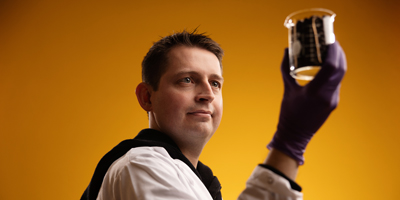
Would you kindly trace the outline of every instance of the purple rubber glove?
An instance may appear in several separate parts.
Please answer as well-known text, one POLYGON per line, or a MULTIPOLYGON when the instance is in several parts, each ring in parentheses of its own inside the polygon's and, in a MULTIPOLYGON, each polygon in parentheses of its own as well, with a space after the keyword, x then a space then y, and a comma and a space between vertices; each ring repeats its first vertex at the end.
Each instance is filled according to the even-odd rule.
POLYGON ((268 149, 274 148, 282 152, 298 161, 300 165, 304 164, 304 159, 303 155, 307 145, 313 136, 322 125, 337 105, 339 100, 339 95, 340 83, 346 71, 346 60, 344 52, 338 42, 336 42, 328 47, 326 59, 319 72, 312 81, 303 87, 297 84, 294 78, 290 76, 288 51, 286 48, 284 58, 281 65, 281 70, 284 82, 284 95, 281 106, 279 121, 276 132, 272 140, 268 145, 268 149))

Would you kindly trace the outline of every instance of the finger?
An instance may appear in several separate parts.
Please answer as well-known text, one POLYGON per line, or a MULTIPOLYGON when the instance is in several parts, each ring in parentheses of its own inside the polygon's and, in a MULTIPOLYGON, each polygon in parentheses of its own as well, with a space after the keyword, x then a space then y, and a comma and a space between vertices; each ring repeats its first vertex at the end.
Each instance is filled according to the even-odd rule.
POLYGON ((281 71, 285 86, 285 88, 289 87, 293 87, 298 86, 297 82, 296 81, 290 74, 290 70, 289 55, 288 48, 285 48, 284 56, 281 65, 281 71))
POLYGON ((339 102, 340 84, 339 82, 339 85, 336 87, 327 88, 321 91, 320 91, 322 95, 319 96, 323 98, 321 99, 328 104, 327 105, 331 111, 335 109, 337 106, 339 102))
POLYGON ((341 47, 337 41, 333 44, 328 46, 327 55, 325 60, 319 72, 311 82, 307 85, 309 92, 315 92, 328 89, 334 91, 341 81, 345 73, 346 69, 346 62, 344 53, 341 47))

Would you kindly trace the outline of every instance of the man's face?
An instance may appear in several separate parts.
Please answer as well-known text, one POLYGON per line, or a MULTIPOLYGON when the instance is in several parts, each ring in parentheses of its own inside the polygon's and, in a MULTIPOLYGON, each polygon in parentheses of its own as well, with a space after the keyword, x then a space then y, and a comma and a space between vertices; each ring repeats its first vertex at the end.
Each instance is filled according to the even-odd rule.
POLYGON ((221 92, 223 80, 219 61, 214 54, 206 50, 195 47, 178 46, 171 49, 168 55, 168 62, 166 71, 161 77, 157 91, 152 91, 150 99, 152 106, 150 113, 150 128, 162 131, 167 134, 178 143, 191 143, 204 140, 207 142, 219 126, 221 120, 223 107, 222 92, 221 92))

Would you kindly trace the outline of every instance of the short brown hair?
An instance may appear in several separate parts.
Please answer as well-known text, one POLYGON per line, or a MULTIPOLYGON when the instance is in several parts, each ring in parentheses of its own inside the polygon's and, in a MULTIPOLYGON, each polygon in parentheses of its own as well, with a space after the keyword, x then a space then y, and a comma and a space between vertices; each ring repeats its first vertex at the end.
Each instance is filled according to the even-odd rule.
POLYGON ((209 51, 216 55, 220 63, 221 68, 222 70, 222 63, 223 51, 220 45, 203 33, 197 33, 196 29, 191 32, 187 32, 186 30, 164 37, 158 41, 153 44, 144 58, 142 62, 142 81, 150 85, 155 91, 158 90, 158 87, 161 76, 165 73, 168 59, 167 54, 173 47, 180 46, 198 47, 209 51))

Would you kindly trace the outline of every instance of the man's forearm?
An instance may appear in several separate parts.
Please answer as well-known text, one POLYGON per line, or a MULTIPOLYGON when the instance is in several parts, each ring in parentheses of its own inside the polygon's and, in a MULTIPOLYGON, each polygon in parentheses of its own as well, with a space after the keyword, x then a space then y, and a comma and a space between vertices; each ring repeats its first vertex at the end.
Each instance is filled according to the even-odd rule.
POLYGON ((264 163, 265 164, 270 166, 278 170, 288 177, 294 181, 297 175, 299 165, 297 161, 287 155, 276 149, 272 148, 269 153, 264 163))

